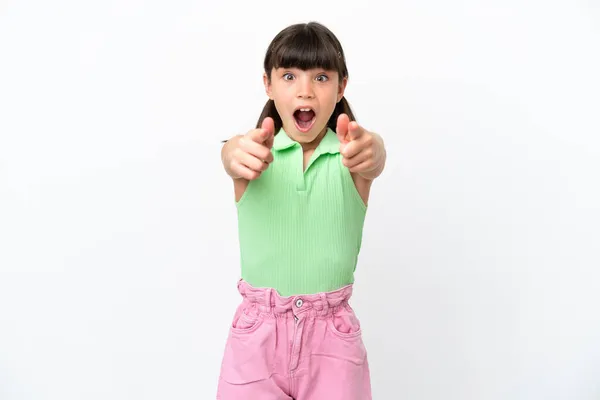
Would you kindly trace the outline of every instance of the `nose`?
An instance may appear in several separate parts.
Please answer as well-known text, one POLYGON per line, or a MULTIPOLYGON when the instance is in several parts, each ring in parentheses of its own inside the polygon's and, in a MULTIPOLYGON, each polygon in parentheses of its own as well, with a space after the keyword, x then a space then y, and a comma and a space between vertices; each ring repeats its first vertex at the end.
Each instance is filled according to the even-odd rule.
POLYGON ((303 78, 297 80, 298 84, 297 98, 301 98, 306 99, 314 98, 314 92, 312 83, 311 79, 307 77, 303 77, 303 78))

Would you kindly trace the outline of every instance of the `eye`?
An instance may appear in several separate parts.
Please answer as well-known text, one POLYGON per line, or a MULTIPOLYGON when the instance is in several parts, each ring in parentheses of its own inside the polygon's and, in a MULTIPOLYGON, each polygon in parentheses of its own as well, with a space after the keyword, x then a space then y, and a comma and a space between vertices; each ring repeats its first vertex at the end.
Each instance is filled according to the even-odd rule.
POLYGON ((293 77, 294 76, 290 73, 286 73, 283 75, 283 79, 286 80, 291 80, 293 77))
POLYGON ((318 75, 316 79, 321 82, 325 82, 328 81, 329 78, 324 74, 318 75))

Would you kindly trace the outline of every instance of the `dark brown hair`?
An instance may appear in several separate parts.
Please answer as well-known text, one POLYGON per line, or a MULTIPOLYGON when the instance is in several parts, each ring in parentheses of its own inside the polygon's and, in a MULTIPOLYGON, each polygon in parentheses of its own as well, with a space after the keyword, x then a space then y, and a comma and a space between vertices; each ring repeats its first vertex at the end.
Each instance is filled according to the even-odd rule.
MULTIPOLYGON (((337 71, 340 83, 349 76, 343 49, 338 39, 328 28, 321 24, 313 21, 313 22, 290 25, 277 34, 268 47, 264 60, 264 70, 270 82, 272 68, 298 68, 304 70, 319 68, 337 71)), ((282 126, 282 121, 277 111, 273 100, 268 99, 256 124, 256 128, 260 128, 265 117, 271 117, 274 122, 274 133, 278 133, 282 126)), ((347 114, 351 122, 356 120, 347 99, 343 97, 336 105, 326 126, 335 131, 339 115, 343 113, 347 114)))

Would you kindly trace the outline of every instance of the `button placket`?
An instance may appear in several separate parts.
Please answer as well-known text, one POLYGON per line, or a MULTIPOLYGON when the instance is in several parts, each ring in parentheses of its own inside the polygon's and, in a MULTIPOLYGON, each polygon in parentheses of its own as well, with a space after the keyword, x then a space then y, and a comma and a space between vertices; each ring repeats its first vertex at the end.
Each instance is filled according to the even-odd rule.
MULTIPOLYGON (((303 305, 304 303, 302 299, 300 298, 298 298, 294 303, 295 307, 298 309, 300 309, 303 305)), ((294 315, 294 319, 297 324, 299 320, 299 318, 298 316, 295 312, 294 315)))
MULTIPOLYGON (((290 366, 289 364, 290 371, 294 371, 298 366, 300 354, 302 343, 302 336, 304 321, 299 318, 296 312, 294 312, 294 318, 295 322, 290 361, 290 366)), ((301 309, 304 304, 304 302, 300 297, 294 301, 294 305, 297 311, 301 309)))

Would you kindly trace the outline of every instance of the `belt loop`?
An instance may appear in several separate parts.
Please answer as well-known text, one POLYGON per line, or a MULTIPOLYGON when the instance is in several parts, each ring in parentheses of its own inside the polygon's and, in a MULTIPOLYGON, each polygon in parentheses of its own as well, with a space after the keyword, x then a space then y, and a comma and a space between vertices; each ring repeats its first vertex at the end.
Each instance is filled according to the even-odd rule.
POLYGON ((323 315, 327 315, 329 307, 328 301, 327 297, 325 293, 320 293, 320 297, 322 302, 323 315))
POLYGON ((267 310, 267 311, 269 314, 272 310, 272 295, 271 297, 272 292, 272 288, 267 288, 265 291, 265 303, 267 310))

